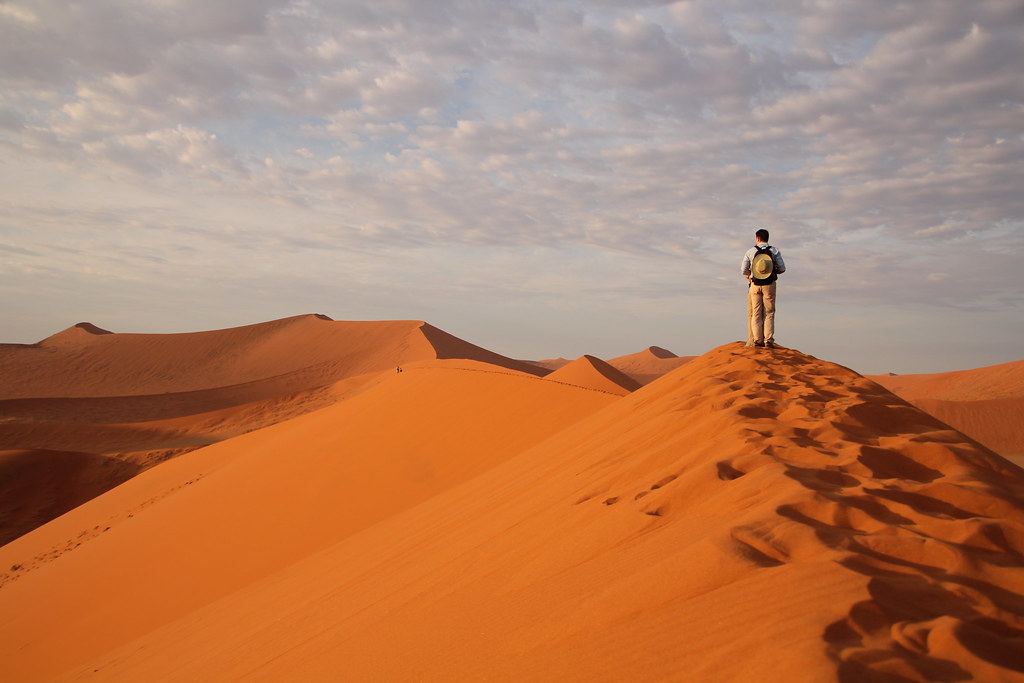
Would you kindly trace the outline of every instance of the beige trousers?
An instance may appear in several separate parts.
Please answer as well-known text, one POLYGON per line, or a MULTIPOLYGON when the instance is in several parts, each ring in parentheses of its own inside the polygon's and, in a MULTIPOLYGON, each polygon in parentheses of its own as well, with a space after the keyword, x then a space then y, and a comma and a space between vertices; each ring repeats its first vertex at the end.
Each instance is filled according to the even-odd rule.
POLYGON ((776 282, 768 285, 760 285, 750 284, 748 294, 748 341, 759 342, 774 342, 774 322, 776 306, 776 282))

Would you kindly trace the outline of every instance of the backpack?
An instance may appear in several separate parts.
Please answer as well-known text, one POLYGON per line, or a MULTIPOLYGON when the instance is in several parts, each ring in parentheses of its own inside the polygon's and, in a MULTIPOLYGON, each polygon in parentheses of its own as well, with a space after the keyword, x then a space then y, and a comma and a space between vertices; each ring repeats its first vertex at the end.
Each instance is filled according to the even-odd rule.
POLYGON ((768 244, 763 247, 759 246, 754 246, 757 251, 751 261, 751 276, 752 282, 756 285, 766 285, 775 282, 777 278, 776 266, 768 244))

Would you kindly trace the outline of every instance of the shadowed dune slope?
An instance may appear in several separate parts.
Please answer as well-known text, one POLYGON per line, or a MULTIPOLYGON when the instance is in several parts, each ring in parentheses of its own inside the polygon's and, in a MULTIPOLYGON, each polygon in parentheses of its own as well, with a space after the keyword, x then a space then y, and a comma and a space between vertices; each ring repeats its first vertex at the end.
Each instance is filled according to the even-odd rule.
POLYGON ((694 356, 680 357, 665 349, 653 346, 640 352, 608 360, 608 364, 624 373, 643 385, 647 384, 692 360, 694 356))
POLYGON ((138 472, 163 460, 336 403, 381 373, 412 362, 443 358, 464 358, 538 375, 546 371, 485 350, 419 321, 343 322, 316 315, 304 315, 250 326, 186 334, 115 334, 83 322, 34 345, 0 345, 0 451, 17 452, 0 460, 0 471, 14 467, 29 480, 46 483, 38 488, 18 487, 0 501, 0 545, 125 480, 129 472, 138 472))
POLYGON ((934 374, 872 376, 873 379, 906 400, 975 439, 1019 465, 1024 467, 1024 360, 1010 363, 969 370, 934 374))
POLYGON ((0 450, 0 516, 0 546, 28 532, 86 501, 129 479, 141 470, 138 465, 105 456, 85 453, 38 450, 0 450))
POLYGON ((481 473, 618 398, 545 381, 478 362, 446 360, 408 364, 404 372, 387 374, 362 392, 337 405, 181 456, 155 467, 0 549, 0 598, 0 680, 42 680, 197 609, 481 473))
POLYGON ((622 396, 641 387, 640 383, 600 359, 593 356, 585 355, 547 375, 545 379, 574 385, 590 389, 608 392, 622 396))
MULTIPOLYGON (((335 490, 312 512, 302 512, 310 487, 280 473, 241 501, 233 491, 263 467, 279 468, 316 451, 306 439, 343 441, 351 423, 319 424, 305 437, 295 432, 334 408, 243 437, 227 465, 203 464, 176 477, 205 477, 156 502, 135 517, 0 589, 0 664, 9 679, 32 680, 70 668, 59 680, 518 680, 901 681, 1021 680, 1024 675, 1024 482, 1017 468, 856 373, 789 349, 746 349, 739 343, 720 347, 509 458, 501 458, 411 507, 406 480, 392 475, 337 490, 347 458, 317 459, 296 471, 335 490), (316 555, 278 540, 258 582, 226 581, 225 554, 247 565, 261 534, 275 538, 352 523, 345 532, 322 535, 316 555), (162 595, 179 571, 216 600, 197 610, 162 595), (347 502, 364 499, 379 523, 353 525, 347 502), (128 581, 104 574, 129 560, 128 581), (146 599, 142 618, 125 605, 146 599)), ((152 470, 85 507, 95 516, 125 510, 122 490, 189 462, 184 457, 152 470)), ((8 550, 57 529, 57 521, 0 551, 0 567, 19 559, 8 550)), ((480 434, 481 454, 501 445, 504 437, 487 425, 480 434)), ((400 396, 403 380, 389 382, 388 404, 400 396)), ((224 452, 230 442, 188 455, 224 452)), ((567 400, 603 394, 576 391, 567 400)))
POLYGON ((470 359, 513 370, 537 376, 547 375, 548 370, 528 362, 511 359, 465 341, 428 324, 423 323, 419 331, 431 345, 434 350, 434 357, 441 359, 470 359))

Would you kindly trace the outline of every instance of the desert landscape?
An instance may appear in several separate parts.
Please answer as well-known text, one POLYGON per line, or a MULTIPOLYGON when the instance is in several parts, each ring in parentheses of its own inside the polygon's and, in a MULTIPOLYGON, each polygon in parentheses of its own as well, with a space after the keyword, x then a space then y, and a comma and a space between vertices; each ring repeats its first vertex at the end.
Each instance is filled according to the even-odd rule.
POLYGON ((513 360, 420 321, 339 321, 315 314, 214 331, 173 334, 114 333, 83 322, 34 344, 0 344, 0 679, 7 681, 666 680, 721 681, 1024 681, 1024 421, 1024 361, 937 374, 868 376, 797 350, 745 348, 738 340, 689 357, 655 346, 619 358, 513 360))

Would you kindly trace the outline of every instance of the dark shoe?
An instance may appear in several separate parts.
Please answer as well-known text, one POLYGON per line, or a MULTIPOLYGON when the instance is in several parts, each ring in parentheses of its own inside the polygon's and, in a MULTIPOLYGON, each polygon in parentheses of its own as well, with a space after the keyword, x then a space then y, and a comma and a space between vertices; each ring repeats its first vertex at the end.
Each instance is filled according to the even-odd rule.
POLYGON ((772 348, 772 349, 776 348, 776 345, 774 341, 767 341, 764 345, 768 348, 772 348))
POLYGON ((753 344, 757 347, 761 348, 765 347, 765 343, 763 342, 756 342, 753 344))

